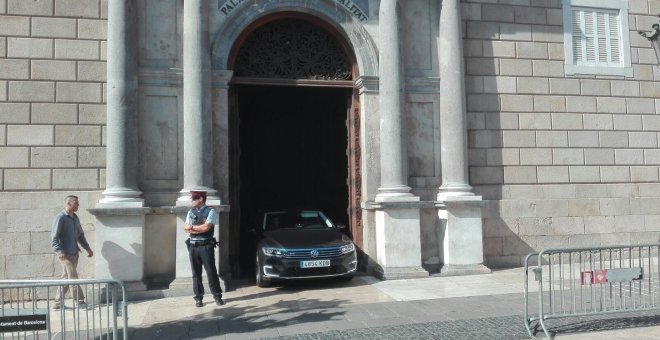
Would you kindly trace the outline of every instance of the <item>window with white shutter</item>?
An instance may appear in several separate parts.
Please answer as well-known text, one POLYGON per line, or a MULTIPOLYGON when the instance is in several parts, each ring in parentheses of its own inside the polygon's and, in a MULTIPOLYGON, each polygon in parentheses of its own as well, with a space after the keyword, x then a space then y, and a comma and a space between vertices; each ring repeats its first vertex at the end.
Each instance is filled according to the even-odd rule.
POLYGON ((563 0, 565 49, 565 68, 566 74, 586 74, 632 76, 632 69, 630 59, 630 53, 628 21, 628 2, 624 0, 563 0))

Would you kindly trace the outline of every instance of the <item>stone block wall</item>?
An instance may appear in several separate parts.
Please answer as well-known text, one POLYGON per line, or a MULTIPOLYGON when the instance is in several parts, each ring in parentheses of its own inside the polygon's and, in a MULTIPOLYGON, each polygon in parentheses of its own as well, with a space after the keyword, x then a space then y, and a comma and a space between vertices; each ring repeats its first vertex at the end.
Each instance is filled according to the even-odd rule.
MULTIPOLYGON (((489 267, 519 265, 528 252, 548 247, 602 245, 618 243, 658 242, 660 227, 660 99, 660 70, 649 42, 635 32, 650 29, 660 11, 658 0, 629 0, 629 20, 633 77, 565 76, 564 68, 563 20, 560 0, 462 0, 469 135, 470 183, 487 202, 484 212, 485 253, 489 267)), ((81 197, 80 215, 89 241, 94 242, 94 217, 85 212, 98 201, 105 182, 105 131, 107 0, 0 0, 0 207, 0 278, 35 278, 59 276, 59 268, 50 251, 49 235, 52 216, 61 209, 64 196, 71 193, 81 197)), ((437 28, 441 1, 402 1, 402 33, 406 79, 406 117, 410 135, 408 142, 410 185, 423 200, 433 200, 440 184, 439 105, 437 91, 443 88, 437 77, 437 28)), ((422 213, 423 256, 426 265, 439 265, 436 217, 432 209, 422 213)), ((146 47, 139 65, 162 57, 161 35, 144 35, 146 47)), ((164 66, 177 68, 181 45, 169 44, 164 66)), ((156 96, 178 99, 179 92, 145 87, 143 97, 156 96)), ((83 277, 93 276, 93 262, 83 258, 80 266, 83 277)), ((162 35, 179 42, 174 22, 162 35)), ((169 7, 154 8, 176 14, 178 6, 171 1, 169 7)), ((162 189, 162 182, 141 182, 150 189, 162 189)), ((365 242, 372 242, 369 223, 365 219, 365 242)), ((165 6, 156 2, 143 2, 143 6, 165 6)), ((173 122, 177 119, 175 104, 171 109, 173 122)))
POLYGON ((660 241, 658 223, 660 216, 659 166, 660 108, 660 70, 649 41, 637 34, 637 30, 648 30, 657 19, 660 7, 657 1, 629 0, 629 24, 633 77, 581 75, 567 76, 564 71, 564 44, 561 0, 527 1, 485 1, 471 0, 461 4, 463 10, 469 138, 470 180, 476 191, 488 201, 484 214, 484 239, 487 264, 494 267, 520 265, 527 253, 549 247, 592 246, 660 241))
MULTIPOLYGON (((50 249, 50 229, 53 216, 62 209, 64 197, 69 194, 76 194, 82 199, 79 214, 88 239, 92 245, 94 240, 93 217, 85 211, 96 203, 105 183, 105 92, 106 68, 107 0, 0 0, 0 206, 4 207, 0 213, 0 278, 38 278, 60 276, 60 268, 50 249)), ((82 277, 93 277, 93 261, 81 257, 80 268, 82 277)))
MULTIPOLYGON (((0 212, 0 279, 39 279, 57 277, 61 276, 61 268, 57 259, 53 254, 51 246, 51 227, 54 215, 63 209, 63 203, 66 195, 73 194, 79 197, 81 205, 78 213, 87 240, 94 249, 94 217, 85 210, 96 203, 100 197, 100 192, 94 192, 69 190, 65 192, 59 191, 29 192, 6 192, 0 193, 0 204, 3 208, 0 212)), ((86 257, 83 251, 79 263, 79 275, 84 278, 94 277, 94 260, 86 257)))

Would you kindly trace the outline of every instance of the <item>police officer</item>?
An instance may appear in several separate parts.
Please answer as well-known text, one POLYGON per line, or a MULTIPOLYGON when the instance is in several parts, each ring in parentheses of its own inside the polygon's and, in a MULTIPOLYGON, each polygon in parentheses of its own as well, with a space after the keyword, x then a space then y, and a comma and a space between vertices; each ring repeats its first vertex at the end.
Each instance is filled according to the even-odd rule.
POLYGON ((188 248, 193 277, 193 287, 195 303, 196 307, 203 307, 203 301, 204 289, 202 281, 202 265, 206 272, 209 286, 214 298, 216 305, 224 305, 225 303, 222 298, 222 290, 220 286, 219 278, 215 264, 215 254, 214 249, 217 244, 214 234, 214 226, 218 224, 218 214, 214 209, 206 205, 206 192, 202 191, 191 191, 192 207, 188 212, 184 226, 184 231, 189 234, 189 238, 186 242, 188 248))

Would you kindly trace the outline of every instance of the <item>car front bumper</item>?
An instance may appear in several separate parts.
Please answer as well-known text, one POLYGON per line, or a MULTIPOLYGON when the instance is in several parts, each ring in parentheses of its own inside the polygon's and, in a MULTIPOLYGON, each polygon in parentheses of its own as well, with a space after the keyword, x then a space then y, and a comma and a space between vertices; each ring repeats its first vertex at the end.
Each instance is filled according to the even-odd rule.
POLYGON ((266 257, 263 265, 261 269, 265 279, 300 279, 326 277, 334 277, 350 275, 357 270, 357 256, 355 251, 337 257, 325 258, 297 258, 293 259, 278 257, 266 257), (312 261, 315 260, 330 260, 330 266, 326 267, 301 268, 301 261, 312 261))

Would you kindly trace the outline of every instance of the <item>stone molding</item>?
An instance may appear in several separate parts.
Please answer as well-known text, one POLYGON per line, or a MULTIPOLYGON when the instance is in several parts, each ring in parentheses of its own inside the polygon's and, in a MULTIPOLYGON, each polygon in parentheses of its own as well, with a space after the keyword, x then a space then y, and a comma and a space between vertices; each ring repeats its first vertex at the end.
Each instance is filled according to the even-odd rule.
POLYGON ((444 264, 441 269, 439 276, 443 277, 450 276, 460 276, 482 274, 489 274, 493 272, 483 264, 470 264, 466 265, 450 264, 444 264))
POLYGON ((214 21, 211 29, 212 43, 212 64, 215 69, 225 69, 229 62, 229 55, 232 46, 237 40, 242 32, 253 23, 255 17, 262 17, 280 12, 293 10, 330 21, 339 23, 337 29, 341 31, 348 41, 350 45, 354 46, 356 61, 363 74, 378 74, 378 50, 371 36, 362 22, 342 6, 338 6, 334 1, 320 0, 312 0, 310 1, 272 1, 264 2, 262 6, 247 7, 243 10, 231 12, 223 21, 214 21))
POLYGON ((164 69, 141 68, 138 72, 138 82, 140 86, 151 86, 174 87, 183 87, 183 70, 174 68, 164 69))
POLYGON ((381 280, 396 280, 401 279, 424 278, 429 276, 429 272, 421 267, 388 267, 384 268, 380 267, 374 271, 375 276, 381 280))
MULTIPOLYGON (((86 209, 90 214, 96 216, 132 216, 156 214, 160 215, 165 214, 186 214, 191 207, 189 206, 162 206, 160 207, 137 207, 133 208, 129 207, 101 207, 86 209)), ((230 212, 230 205, 217 205, 209 204, 210 207, 214 208, 218 212, 230 212)))
POLYGON ((379 77, 375 76, 359 76, 355 81, 355 85, 359 90, 359 94, 378 94, 379 90, 379 77))
POLYGON ((212 88, 217 89, 229 89, 229 83, 233 76, 233 70, 213 70, 212 79, 211 77, 212 88))

